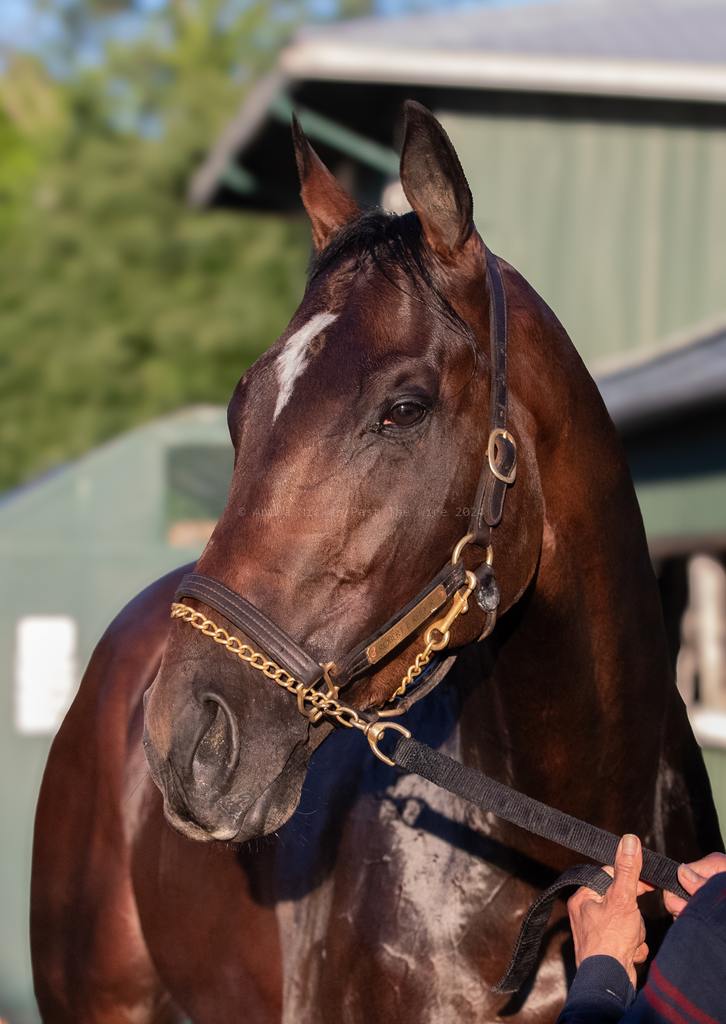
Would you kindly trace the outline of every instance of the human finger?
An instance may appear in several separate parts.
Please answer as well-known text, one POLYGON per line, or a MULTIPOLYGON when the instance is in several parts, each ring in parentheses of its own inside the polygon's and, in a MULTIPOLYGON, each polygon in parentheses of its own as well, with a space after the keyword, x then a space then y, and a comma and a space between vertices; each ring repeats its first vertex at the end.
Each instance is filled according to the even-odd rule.
POLYGON ((639 964, 645 962, 649 955, 649 946, 644 942, 642 942, 636 951, 633 957, 633 964, 639 964))
POLYGON ((580 886, 567 901, 568 912, 571 913, 580 909, 582 905, 588 902, 592 902, 601 903, 604 897, 599 894, 587 886, 580 886))
POLYGON ((679 916, 686 907, 688 905, 686 900, 670 892, 665 891, 664 894, 664 904, 666 909, 674 918, 679 916))
POLYGON ((642 866, 642 852, 639 838, 632 834, 625 834, 617 847, 614 868, 614 880, 610 891, 614 899, 619 902, 636 902, 639 877, 642 866))
MULTIPOLYGON (((648 892, 651 892, 655 890, 654 886, 646 882, 639 880, 638 882, 637 895, 640 896, 648 892)), ((614 875, 614 870, 612 866, 607 865, 602 867, 602 870, 612 878, 614 875)))
POLYGON ((726 872, 726 854, 714 852, 696 861, 687 863, 683 866, 694 872, 699 878, 704 880, 708 879, 714 875, 722 872, 726 872))
MULTIPOLYGON (((718 853, 712 853, 697 861, 681 864, 678 868, 678 880, 686 891, 691 895, 695 894, 709 878, 716 874, 726 870, 726 855, 718 853)), ((687 905, 687 900, 667 891, 664 895, 664 904, 669 913, 674 917, 678 917, 683 911, 687 905)))
POLYGON ((688 864, 681 864, 678 868, 678 879, 685 890, 691 895, 698 891, 708 878, 688 864))

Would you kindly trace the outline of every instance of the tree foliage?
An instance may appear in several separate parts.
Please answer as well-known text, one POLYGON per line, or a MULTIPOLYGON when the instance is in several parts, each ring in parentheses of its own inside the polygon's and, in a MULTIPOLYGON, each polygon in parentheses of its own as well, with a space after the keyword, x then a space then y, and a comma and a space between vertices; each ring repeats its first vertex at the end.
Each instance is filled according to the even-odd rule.
MULTIPOLYGON (((28 0, 41 41, 32 53, 0 54, 0 490, 61 462, 137 423, 189 402, 225 402, 239 374, 280 332, 300 294, 308 248, 306 224, 265 215, 191 211, 184 200, 190 175, 256 78, 272 64, 277 51, 300 22, 322 15, 329 18, 373 13, 377 0, 28 0)), ((443 0, 388 0, 389 9, 426 9, 443 0)))
POLYGON ((189 175, 256 75, 269 63, 295 20, 283 5, 222 0, 170 0, 148 16, 124 0, 69 0, 60 7, 52 50, 45 61, 21 54, 6 62, 0 83, 0 487, 9 486, 72 456, 134 424, 188 402, 225 402, 239 374, 281 330, 300 293, 308 244, 304 224, 262 215, 191 211, 184 201, 189 175))

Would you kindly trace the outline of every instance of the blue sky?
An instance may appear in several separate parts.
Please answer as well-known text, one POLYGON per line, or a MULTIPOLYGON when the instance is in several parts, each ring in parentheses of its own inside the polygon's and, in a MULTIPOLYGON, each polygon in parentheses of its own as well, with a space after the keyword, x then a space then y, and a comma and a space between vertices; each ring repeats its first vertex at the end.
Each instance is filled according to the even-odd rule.
MULTIPOLYGON (((44 19, 45 24, 32 15, 30 0, 0 0, 1 13, 0 18, 0 47, 36 48, 43 43, 50 30, 50 19, 44 19)), ((400 12, 406 0, 377 0, 377 6, 382 13, 394 15, 400 12)), ((488 6, 502 6, 532 2, 544 2, 544 0, 488 0, 488 6)), ((432 9, 452 8, 451 0, 430 0, 426 5, 432 9)), ((327 14, 327 8, 334 9, 333 0, 317 0, 317 5, 322 15, 327 14)), ((144 6, 150 10, 163 4, 166 0, 144 0, 144 6)), ((457 0, 456 7, 478 6, 477 0, 457 0)))
POLYGON ((2 14, 0 21, 0 44, 9 45, 21 43, 26 44, 31 40, 32 26, 28 17, 26 0, 4 0, 2 14))
MULTIPOLYGON (((42 44, 50 30, 51 17, 40 19, 33 13, 31 0, 0 0, 1 11, 0 18, 0 46, 5 46, 27 48, 36 48, 42 44)), ((143 6, 149 9, 162 5, 166 0, 144 0, 143 6)), ((53 6, 60 7, 60 3, 56 1, 53 6)))

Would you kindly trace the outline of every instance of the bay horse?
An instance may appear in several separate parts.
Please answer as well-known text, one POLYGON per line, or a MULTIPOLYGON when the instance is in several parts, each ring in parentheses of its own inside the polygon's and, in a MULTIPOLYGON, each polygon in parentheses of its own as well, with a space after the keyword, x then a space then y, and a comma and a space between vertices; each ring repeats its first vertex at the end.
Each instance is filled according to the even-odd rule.
MULTIPOLYGON (((49 756, 37 810, 32 883, 32 953, 38 1002, 44 1022, 169 1022, 283 1024, 553 1021, 562 1003, 571 959, 560 905, 533 981, 515 997, 493 993, 526 906, 574 856, 377 761, 359 733, 301 713, 294 695, 169 610, 184 569, 157 581, 126 607, 102 638, 49 756)), ((454 149, 433 114, 408 102, 399 176, 412 211, 401 216, 361 211, 321 162, 298 127, 293 131, 303 202, 311 221, 315 253, 303 299, 285 333, 238 382, 227 412, 235 459, 227 505, 195 569, 249 601, 322 665, 361 641, 436 575, 465 531, 487 447, 491 367, 487 250, 474 225, 471 194, 454 149)), ((554 313, 513 268, 498 260, 506 294, 510 430, 518 446, 518 466, 488 552, 499 586, 499 622, 484 640, 486 614, 473 602, 453 625, 439 686, 402 719, 415 736, 547 803, 686 861, 722 845, 704 766, 673 679, 659 601, 640 515, 621 445, 594 384, 554 313)), ((390 702, 422 644, 425 621, 346 690, 346 702, 361 713, 390 702)), ((186 599, 194 613, 233 626, 200 599, 186 599)))

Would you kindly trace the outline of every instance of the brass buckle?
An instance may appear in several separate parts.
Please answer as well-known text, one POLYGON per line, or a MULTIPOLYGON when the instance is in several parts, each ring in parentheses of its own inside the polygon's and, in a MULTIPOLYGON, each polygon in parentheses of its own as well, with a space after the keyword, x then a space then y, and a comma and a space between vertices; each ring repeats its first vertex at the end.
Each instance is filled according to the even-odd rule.
POLYGON ((370 748, 376 757, 388 766, 395 767, 396 763, 379 749, 378 744, 381 738, 387 729, 392 729, 398 732, 406 738, 411 738, 411 732, 399 723, 388 720, 386 721, 373 721, 364 729, 364 733, 369 743, 370 748))
POLYGON ((496 428, 491 431, 489 437, 487 451, 488 464, 491 472, 497 479, 506 484, 511 484, 516 480, 517 466, 517 454, 516 441, 510 432, 502 428, 496 428), (501 472, 496 465, 496 449, 497 443, 500 438, 512 445, 514 452, 514 461, 511 470, 506 474, 501 472))

